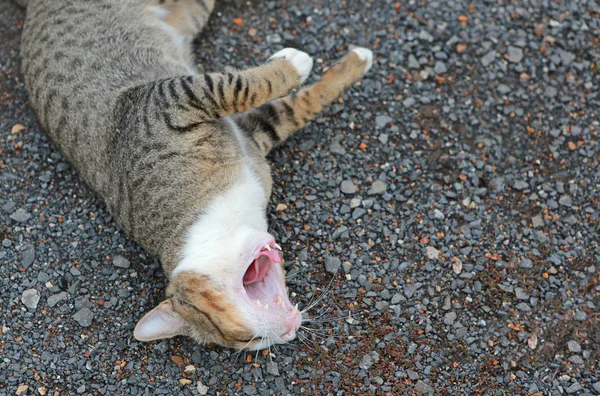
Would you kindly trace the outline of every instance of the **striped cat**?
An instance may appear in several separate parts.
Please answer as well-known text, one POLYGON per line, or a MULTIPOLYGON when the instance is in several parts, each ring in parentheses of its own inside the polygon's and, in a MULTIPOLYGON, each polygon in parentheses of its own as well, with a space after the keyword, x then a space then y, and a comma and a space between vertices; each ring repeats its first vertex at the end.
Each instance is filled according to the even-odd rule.
POLYGON ((287 296, 280 248, 268 231, 265 210, 273 185, 265 155, 309 122, 371 67, 372 51, 358 47, 349 52, 315 84, 290 94, 306 80, 314 61, 305 53, 289 47, 276 53, 263 65, 238 72, 200 74, 194 65, 191 44, 196 34, 205 26, 215 0, 29 0, 22 40, 23 69, 31 105, 44 129, 90 187, 106 202, 109 210, 130 237, 159 258, 170 281, 164 301, 141 318, 133 333, 142 342, 185 334, 202 343, 214 343, 239 349, 259 349, 293 340, 303 317, 287 296))

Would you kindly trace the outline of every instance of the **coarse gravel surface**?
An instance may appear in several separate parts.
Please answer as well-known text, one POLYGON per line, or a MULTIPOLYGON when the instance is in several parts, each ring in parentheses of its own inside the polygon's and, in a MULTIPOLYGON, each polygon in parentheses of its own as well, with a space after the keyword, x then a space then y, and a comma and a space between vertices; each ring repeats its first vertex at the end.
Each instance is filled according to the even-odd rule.
POLYGON ((299 340, 266 353, 240 353, 214 346, 201 347, 182 337, 144 344, 131 338, 136 321, 163 298, 166 280, 158 263, 128 238, 40 129, 31 112, 19 67, 19 42, 24 13, 7 0, 0 1, 0 394, 96 395, 299 394, 477 394, 600 395, 600 123, 600 3, 596 1, 431 1, 349 0, 257 1, 221 4, 197 44, 198 63, 208 72, 255 65, 286 45, 301 49, 316 57, 312 82, 353 44, 373 48, 377 60, 369 74, 307 128, 271 155, 275 185, 268 216, 272 229, 284 249, 290 289, 302 306, 320 295, 333 278, 332 289, 309 313, 316 318, 299 340))

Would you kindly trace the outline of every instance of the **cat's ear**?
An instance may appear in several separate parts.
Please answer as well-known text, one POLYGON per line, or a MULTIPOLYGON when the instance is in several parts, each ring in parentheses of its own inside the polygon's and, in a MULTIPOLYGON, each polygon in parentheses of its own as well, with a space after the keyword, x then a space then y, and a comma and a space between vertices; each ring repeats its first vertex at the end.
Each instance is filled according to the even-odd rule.
POLYGON ((134 330, 134 336, 137 340, 146 342, 166 338, 170 338, 179 335, 185 335, 185 321, 173 308, 171 300, 167 299, 145 315, 137 324, 134 330))

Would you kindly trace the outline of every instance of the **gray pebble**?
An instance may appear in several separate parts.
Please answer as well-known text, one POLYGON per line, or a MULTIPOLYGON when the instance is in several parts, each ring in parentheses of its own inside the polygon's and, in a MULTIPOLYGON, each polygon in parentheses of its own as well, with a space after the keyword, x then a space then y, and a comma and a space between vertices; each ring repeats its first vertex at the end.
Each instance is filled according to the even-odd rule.
POLYGON ((523 58, 523 51, 522 49, 517 47, 509 46, 508 49, 508 59, 510 62, 517 63, 521 62, 523 58))
POLYGON ((340 188, 341 191, 346 194, 353 194, 356 192, 357 188, 357 186, 350 180, 346 180, 341 183, 340 188))
POLYGON ((40 293, 38 290, 34 289, 27 289, 22 293, 21 300, 24 305, 30 310, 35 310, 37 307, 38 303, 40 299, 40 293))
POLYGON ((267 362, 266 369, 267 373, 268 373, 274 376, 280 376, 277 363, 274 361, 267 362))
POLYGON ((383 128, 389 123, 395 120, 387 115, 378 115, 375 120, 377 129, 381 129, 383 128))
POLYGON ((370 195, 377 195, 382 194, 386 191, 387 187, 385 183, 380 180, 378 180, 374 182, 373 183, 368 191, 369 196, 370 195))
POLYGON ((79 323, 81 327, 87 327, 91 326, 93 319, 94 316, 92 312, 89 308, 85 307, 76 312, 73 316, 73 319, 79 323))
POLYGON ((130 267, 130 261, 121 255, 118 255, 113 258, 113 265, 117 267, 126 269, 130 267))
POLYGON ((581 348, 580 344, 576 341, 575 340, 571 340, 567 342, 567 345, 570 352, 577 353, 581 352, 581 348))
POLYGON ((447 313, 446 313, 444 317, 444 323, 447 325, 453 325, 457 317, 457 316, 456 312, 452 311, 447 313))
POLYGON ((327 256, 325 259, 325 269, 328 273, 332 274, 336 274, 341 266, 341 262, 339 258, 332 256, 327 256))
POLYGON ((21 265, 22 267, 27 269, 34 262, 35 258, 35 250, 34 246, 30 245, 26 245, 24 249, 21 252, 21 265))
POLYGON ((66 299, 67 293, 63 292, 61 292, 59 293, 48 297, 47 302, 47 303, 49 307, 53 307, 59 302, 65 299, 66 299))
POLYGON ((20 223, 25 222, 31 218, 31 216, 25 209, 21 208, 19 208, 16 212, 11 215, 10 214, 10 218, 20 223))
POLYGON ((496 56, 496 52, 495 51, 491 51, 489 52, 481 58, 481 62, 484 67, 486 67, 490 65, 494 60, 496 56))

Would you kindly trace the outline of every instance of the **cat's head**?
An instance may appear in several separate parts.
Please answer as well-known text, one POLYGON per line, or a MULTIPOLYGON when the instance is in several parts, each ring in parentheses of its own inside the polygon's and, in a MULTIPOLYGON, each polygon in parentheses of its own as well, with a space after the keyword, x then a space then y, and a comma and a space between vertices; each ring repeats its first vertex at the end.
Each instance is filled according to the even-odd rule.
POLYGON ((196 246, 198 259, 211 264, 203 265, 181 265, 173 272, 167 292, 167 299, 143 317, 138 323, 134 331, 135 338, 142 341, 148 341, 180 335, 187 335, 202 343, 213 343, 238 349, 261 349, 273 344, 289 342, 294 339, 301 322, 301 314, 288 298, 280 248, 269 234, 259 234, 241 231, 230 237, 223 239, 228 242, 214 246, 196 246))

